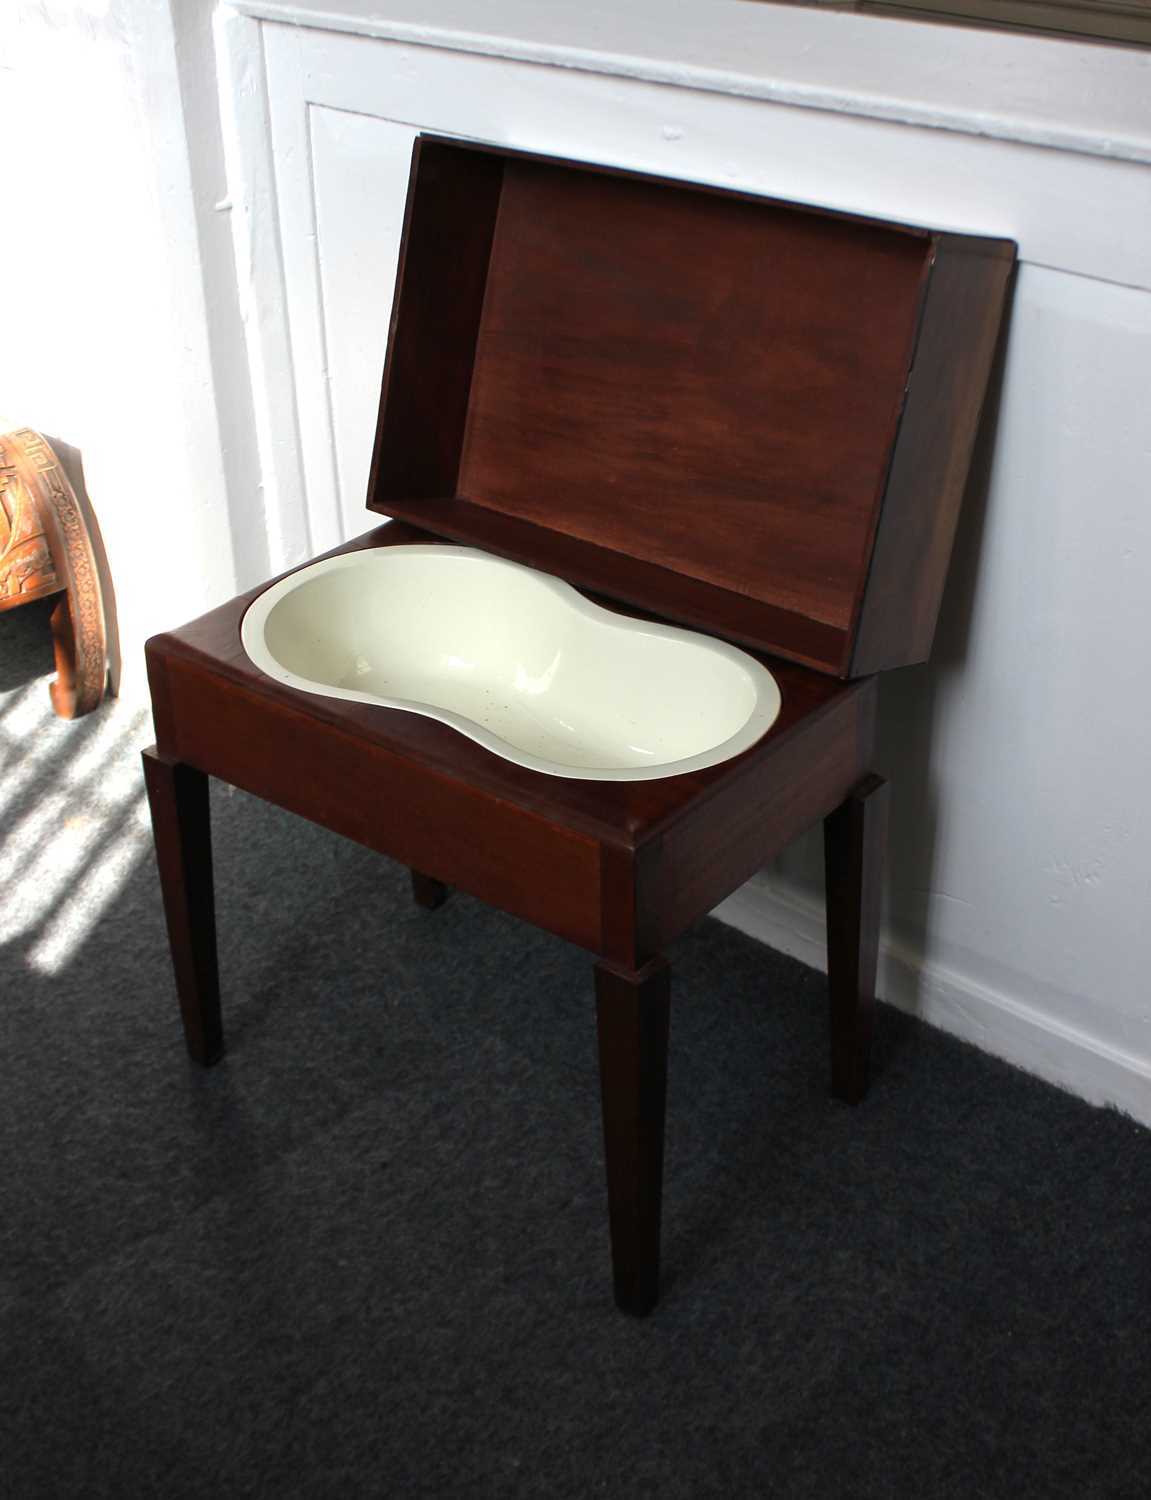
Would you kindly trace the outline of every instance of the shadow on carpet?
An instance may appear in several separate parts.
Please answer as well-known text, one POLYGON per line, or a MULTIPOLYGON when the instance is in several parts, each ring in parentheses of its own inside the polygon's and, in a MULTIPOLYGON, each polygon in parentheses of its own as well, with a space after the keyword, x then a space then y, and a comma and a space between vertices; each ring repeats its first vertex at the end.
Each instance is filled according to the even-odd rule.
MULTIPOLYGON (((856 1111, 826 1098, 822 977, 711 921, 675 948, 663 1303, 640 1324, 611 1305, 589 957, 458 894, 436 914, 413 906, 402 869, 234 791, 217 787, 214 802, 228 1056, 214 1071, 196 1071, 183 1053, 151 860, 136 841, 101 887, 102 841, 73 881, 100 894, 73 942, 45 946, 43 922, 5 931, 0 1036, 0 1495, 23 1497, 592 1497, 1108 1497, 1143 1500, 1151 1486, 1151 1135, 1118 1114, 1093 1109, 904 1016, 881 1010, 873 1093, 856 1111)), ((42 777, 26 773, 5 813, 0 853, 34 826, 69 754, 58 736, 42 777)), ((138 792, 109 818, 139 821, 138 792)))

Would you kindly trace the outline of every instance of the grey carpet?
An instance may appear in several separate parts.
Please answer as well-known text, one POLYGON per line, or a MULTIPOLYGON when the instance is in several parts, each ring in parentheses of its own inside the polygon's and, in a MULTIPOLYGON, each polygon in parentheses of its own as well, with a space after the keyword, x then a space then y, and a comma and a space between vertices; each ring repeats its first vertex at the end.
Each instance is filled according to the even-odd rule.
POLYGON ((47 1497, 660 1496, 1145 1498, 1151 1477, 1151 1135, 1116 1113, 1096 1110, 903 1016, 882 1011, 874 1090, 858 1111, 826 1099, 822 977, 710 922, 676 948, 662 1306, 644 1323, 618 1315, 610 1301, 589 966, 584 954, 459 895, 435 914, 409 903, 404 871, 242 795, 221 789, 214 803, 229 1055, 216 1070, 197 1072, 182 1051, 155 886, 131 778, 139 726, 120 707, 72 727, 52 722, 39 674, 48 668, 35 609, 0 618, 3 842, 52 896, 45 906, 15 880, 5 887, 0 1032, 0 1496, 47 1497), (58 829, 63 785, 72 833, 58 829))

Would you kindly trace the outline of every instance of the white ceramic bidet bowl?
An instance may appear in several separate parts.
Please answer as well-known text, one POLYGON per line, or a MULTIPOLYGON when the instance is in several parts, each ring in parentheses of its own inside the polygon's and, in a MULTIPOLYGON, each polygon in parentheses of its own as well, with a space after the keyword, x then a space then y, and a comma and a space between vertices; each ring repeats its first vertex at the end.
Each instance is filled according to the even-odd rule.
POLYGON ((365 549, 314 562, 271 586, 251 604, 242 622, 242 642, 251 661, 271 678, 306 692, 418 713, 443 722, 511 762, 552 776, 634 782, 671 776, 717 764, 749 748, 769 730, 781 707, 777 682, 759 662, 731 645, 694 632, 618 615, 586 599, 564 581, 471 548, 430 544, 365 549))

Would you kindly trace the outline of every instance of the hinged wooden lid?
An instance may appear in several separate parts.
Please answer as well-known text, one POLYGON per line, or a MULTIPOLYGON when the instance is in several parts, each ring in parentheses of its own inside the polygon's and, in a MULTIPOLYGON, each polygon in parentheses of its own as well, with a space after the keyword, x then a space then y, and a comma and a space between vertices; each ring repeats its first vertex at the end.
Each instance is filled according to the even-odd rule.
POLYGON ((690 184, 425 136, 416 141, 368 501, 368 507, 557 573, 589 589, 841 677, 926 659, 1015 254, 1011 242, 938 233, 690 184))

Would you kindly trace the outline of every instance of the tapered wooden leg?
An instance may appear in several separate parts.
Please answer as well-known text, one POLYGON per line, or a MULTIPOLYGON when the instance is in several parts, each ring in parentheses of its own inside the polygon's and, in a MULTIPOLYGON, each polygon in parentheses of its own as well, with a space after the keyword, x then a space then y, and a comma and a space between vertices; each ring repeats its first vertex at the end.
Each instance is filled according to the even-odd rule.
POLYGON ((634 974, 598 964, 595 971, 600 1070, 615 1301, 621 1309, 641 1317, 651 1311, 658 1298, 659 1257, 670 988, 668 966, 658 958, 634 974))
POLYGON ((839 808, 825 819, 825 843, 832 1094, 848 1103, 857 1103, 866 1095, 874 1006, 883 862, 886 848, 888 785, 881 777, 871 775, 858 785, 839 808))
POLYGON ((412 894, 417 904, 430 910, 435 910, 445 902, 449 893, 449 888, 442 883, 413 869, 411 873, 412 894))
POLYGON ((142 754, 172 959, 187 1046, 192 1058, 206 1067, 218 1060, 223 1051, 218 974, 210 830, 208 776, 185 764, 167 761, 151 748, 142 754))

